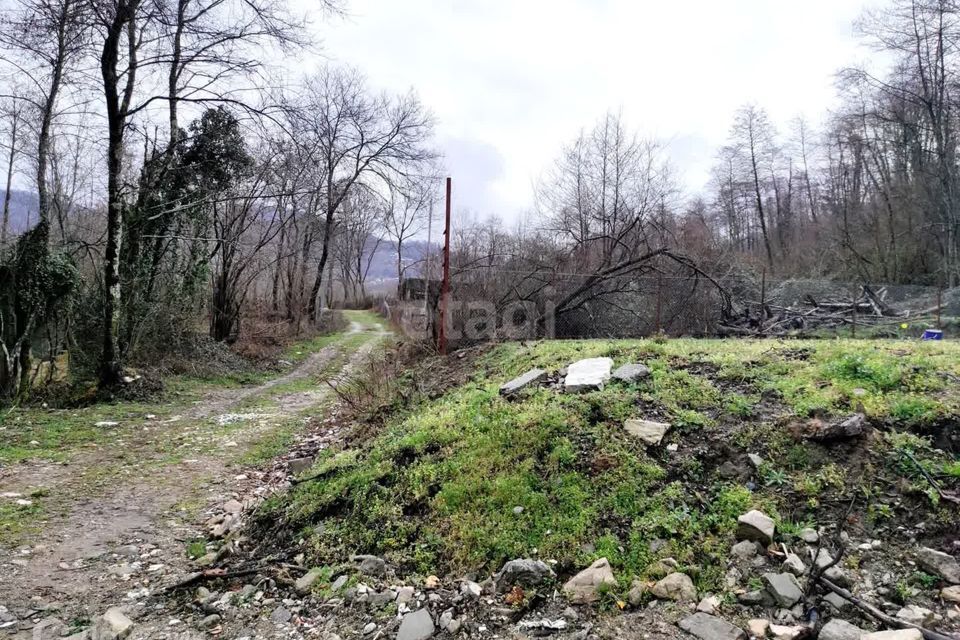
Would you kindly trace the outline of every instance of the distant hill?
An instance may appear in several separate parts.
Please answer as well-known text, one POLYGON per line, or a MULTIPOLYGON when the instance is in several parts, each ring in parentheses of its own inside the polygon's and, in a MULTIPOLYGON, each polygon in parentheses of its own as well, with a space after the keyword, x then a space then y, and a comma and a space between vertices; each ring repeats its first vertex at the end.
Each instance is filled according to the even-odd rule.
MULTIPOLYGON (((21 233, 29 228, 31 223, 36 222, 38 206, 37 195, 33 191, 11 190, 9 227, 8 232, 14 234, 21 233)), ((2 203, 5 196, 5 191, 0 188, 0 214, 2 214, 2 203)))

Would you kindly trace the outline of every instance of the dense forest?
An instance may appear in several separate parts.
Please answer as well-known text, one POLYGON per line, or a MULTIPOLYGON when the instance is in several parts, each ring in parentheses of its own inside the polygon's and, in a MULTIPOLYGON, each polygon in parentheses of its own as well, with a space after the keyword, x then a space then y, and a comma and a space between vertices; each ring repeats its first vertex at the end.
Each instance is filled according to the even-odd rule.
MULTIPOLYGON (((394 296, 405 277, 437 274, 425 268, 423 241, 442 195, 443 157, 434 137, 435 115, 414 93, 386 95, 346 63, 329 62, 278 84, 276 66, 317 48, 303 19, 279 2, 218 0, 10 0, 2 24, 2 152, 5 174, 0 275, 0 386, 5 397, 23 396, 33 382, 33 362, 70 350, 73 366, 110 387, 130 378, 125 368, 204 335, 216 342, 234 343, 253 328, 287 334, 313 330, 331 305, 368 305, 374 294, 394 296), (11 222, 11 193, 28 188, 36 192, 34 226, 21 234, 11 222), (369 275, 386 250, 394 260, 392 282, 373 292, 369 275)), ((836 81, 841 103, 817 129, 800 117, 786 130, 777 130, 762 105, 747 103, 733 117, 727 144, 718 150, 712 179, 699 194, 684 193, 662 142, 645 138, 612 112, 559 148, 555 163, 544 170, 536 188, 534 211, 514 227, 489 210, 475 223, 453 225, 453 292, 484 296, 498 304, 551 297, 558 312, 572 312, 590 300, 624 295, 652 276, 696 278, 717 285, 732 273, 953 287, 960 284, 960 189, 954 97, 960 72, 960 3, 949 0, 891 0, 883 9, 864 15, 855 29, 876 52, 876 68, 840 68, 836 81)), ((331 29, 347 7, 337 0, 323 0, 321 19, 331 29)), ((443 231, 435 219, 431 231, 434 243, 443 231)))

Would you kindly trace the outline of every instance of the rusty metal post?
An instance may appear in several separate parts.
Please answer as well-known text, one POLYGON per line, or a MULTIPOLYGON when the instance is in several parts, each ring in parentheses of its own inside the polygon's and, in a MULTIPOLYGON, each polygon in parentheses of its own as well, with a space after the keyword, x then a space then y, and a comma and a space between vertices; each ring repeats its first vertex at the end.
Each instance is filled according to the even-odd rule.
POLYGON ((447 337, 446 333, 450 282, 449 281, 450 255, 451 211, 451 202, 452 182, 451 177, 446 177, 446 186, 445 223, 443 259, 443 277, 441 290, 439 340, 439 350, 441 354, 447 354, 447 337))

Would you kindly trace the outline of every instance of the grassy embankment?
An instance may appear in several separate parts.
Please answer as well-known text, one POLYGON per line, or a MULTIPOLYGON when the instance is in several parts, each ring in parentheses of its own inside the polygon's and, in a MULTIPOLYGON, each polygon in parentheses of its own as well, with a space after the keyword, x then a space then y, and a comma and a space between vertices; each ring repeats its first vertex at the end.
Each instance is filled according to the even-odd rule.
MULTIPOLYGON (((319 476, 267 504, 267 517, 281 516, 294 536, 305 535, 316 563, 339 563, 351 553, 377 553, 419 574, 494 571, 508 558, 535 556, 556 561, 561 574, 573 572, 601 555, 610 559, 624 590, 634 578, 656 577, 658 559, 673 557, 706 589, 716 589, 721 582, 738 515, 755 506, 769 512, 787 534, 810 522, 834 522, 856 492, 858 528, 880 528, 902 515, 915 519, 938 508, 934 492, 900 452, 909 451, 948 488, 960 484, 960 465, 932 447, 931 436, 956 427, 960 405, 960 344, 907 341, 670 340, 549 342, 500 345, 484 356, 472 381, 389 419, 377 436, 347 450, 327 452, 308 475, 319 476), (509 401, 498 396, 498 385, 535 366, 555 372, 576 359, 610 355, 616 363, 643 362, 652 369, 652 377, 635 385, 609 384, 603 391, 569 396, 545 386, 509 401), (799 434, 809 418, 840 418, 862 410, 879 431, 865 441, 832 445, 812 443, 799 434), (634 417, 668 421, 674 425, 661 446, 648 449, 624 432, 623 421, 634 417), (766 461, 756 473, 750 467, 745 454, 759 453, 766 461), (892 485, 904 494, 892 499, 886 490, 892 485)), ((948 528, 955 524, 955 512, 944 511, 933 520, 948 528)))

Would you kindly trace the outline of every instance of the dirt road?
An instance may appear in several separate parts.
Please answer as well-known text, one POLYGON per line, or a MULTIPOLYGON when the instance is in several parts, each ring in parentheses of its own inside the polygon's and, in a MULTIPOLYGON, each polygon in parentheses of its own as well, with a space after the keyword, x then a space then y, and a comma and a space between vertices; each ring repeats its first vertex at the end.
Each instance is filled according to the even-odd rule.
POLYGON ((27 533, 16 548, 0 550, 0 631, 13 632, 13 638, 32 638, 49 631, 50 637, 80 629, 109 606, 131 604, 149 595, 164 581, 190 567, 189 553, 200 554, 211 516, 229 517, 246 502, 266 491, 264 464, 298 442, 310 417, 322 414, 332 395, 328 382, 348 374, 390 335, 384 325, 373 315, 355 312, 350 314, 351 328, 286 374, 256 386, 210 390, 195 404, 171 406, 163 419, 145 414, 136 426, 125 425, 115 440, 76 453, 61 461, 24 461, 0 469, 0 492, 4 504, 19 504, 34 521, 23 525, 27 533))

